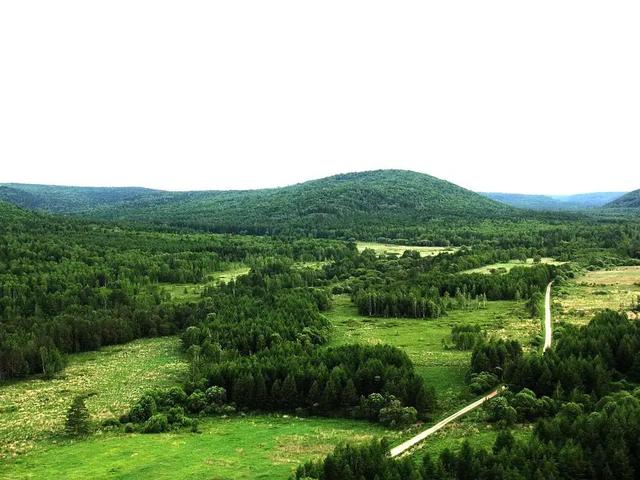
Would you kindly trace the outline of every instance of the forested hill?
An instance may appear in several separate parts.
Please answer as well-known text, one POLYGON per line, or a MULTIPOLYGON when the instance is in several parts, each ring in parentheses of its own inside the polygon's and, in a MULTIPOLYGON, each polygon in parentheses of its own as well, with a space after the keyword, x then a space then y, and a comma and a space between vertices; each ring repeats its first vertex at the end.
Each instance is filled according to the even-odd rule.
POLYGON ((605 205, 606 208, 640 208, 640 189, 630 192, 619 198, 605 205))
MULTIPOLYGON (((425 174, 398 170, 380 170, 367 172, 343 174, 281 188, 245 191, 211 191, 174 193, 132 189, 116 189, 106 192, 57 187, 44 191, 49 199, 56 196, 58 189, 65 200, 79 194, 83 200, 82 206, 71 211, 109 220, 146 222, 218 232, 266 234, 277 233, 301 233, 319 236, 340 236, 336 233, 358 236, 384 235, 390 229, 420 226, 435 220, 441 222, 451 221, 478 222, 488 219, 509 218, 520 215, 512 208, 450 183, 425 174)), ((40 187, 12 185, 13 188, 38 197, 40 187)), ((55 204, 54 199, 41 202, 47 205, 55 204)), ((44 207, 51 211, 66 211, 49 207, 44 207)))
POLYGON ((8 183, 0 185, 0 199, 21 207, 55 213, 74 213, 86 211, 105 206, 114 206, 123 202, 155 198, 165 195, 171 195, 164 192, 136 187, 74 187, 49 185, 15 184, 8 183))

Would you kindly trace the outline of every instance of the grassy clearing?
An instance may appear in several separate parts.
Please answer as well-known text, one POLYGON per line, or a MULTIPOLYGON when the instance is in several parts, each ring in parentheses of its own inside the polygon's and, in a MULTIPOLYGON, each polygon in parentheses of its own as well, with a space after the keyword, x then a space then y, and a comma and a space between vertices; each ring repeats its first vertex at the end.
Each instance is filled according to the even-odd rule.
POLYGON ((640 294, 640 267, 619 267, 614 269, 589 272, 558 288, 554 292, 558 320, 579 324, 586 324, 598 310, 609 308, 618 311, 627 311, 630 317, 634 318, 635 314, 628 311, 631 304, 640 294))
POLYGON ((469 397, 465 383, 465 375, 468 369, 470 358, 470 351, 445 350, 442 342, 450 333, 453 326, 459 324, 478 324, 491 335, 502 338, 517 338, 526 345, 530 338, 540 333, 539 321, 526 318, 522 303, 513 301, 487 302, 487 309, 471 310, 456 310, 441 318, 424 320, 417 319, 364 317, 359 315, 355 306, 351 303, 348 295, 334 295, 333 309, 326 314, 334 326, 331 344, 336 345, 355 343, 367 343, 372 344, 385 343, 394 345, 406 351, 427 383, 435 387, 441 404, 439 414, 459 408, 469 397))
POLYGON ((368 249, 374 250, 378 255, 385 254, 393 254, 402 255, 407 250, 412 250, 420 252, 421 256, 435 256, 444 253, 452 253, 456 251, 458 247, 439 247, 417 246, 409 246, 377 243, 373 242, 357 242, 357 247, 359 251, 362 251, 368 249))
POLYGON ((107 347, 95 352, 89 352, 70 356, 69 364, 59 377, 51 380, 33 379, 0 385, 0 459, 11 457, 27 452, 47 440, 54 441, 63 429, 66 411, 75 395, 91 392, 97 393, 86 401, 87 406, 95 421, 122 414, 141 393, 149 388, 166 386, 176 383, 186 367, 179 354, 179 340, 175 337, 160 338, 139 340, 123 345, 107 347))
MULTIPOLYGON (((509 262, 497 263, 473 269, 467 270, 463 272, 468 274, 473 273, 489 274, 496 273, 508 273, 512 268, 520 266, 526 266, 530 267, 535 265, 533 258, 530 258, 525 261, 521 260, 513 260, 509 262)), ((549 257, 543 257, 539 263, 555 265, 560 265, 564 263, 549 257)))
POLYGON ((168 292, 172 299, 183 302, 194 301, 199 299, 205 287, 216 285, 222 282, 228 282, 242 275, 249 273, 250 268, 244 264, 238 263, 226 270, 209 274, 206 281, 201 284, 167 284, 163 285, 166 292, 168 292))
POLYGON ((346 441, 355 442, 364 441, 374 437, 389 436, 395 440, 398 435, 372 423, 338 419, 304 419, 279 416, 249 416, 243 418, 207 419, 201 423, 199 435, 188 432, 157 434, 107 434, 80 441, 64 443, 42 451, 17 458, 0 466, 0 478, 23 479, 37 478, 94 479, 134 479, 143 478, 166 479, 259 479, 287 478, 300 462, 326 456, 338 443, 346 441))

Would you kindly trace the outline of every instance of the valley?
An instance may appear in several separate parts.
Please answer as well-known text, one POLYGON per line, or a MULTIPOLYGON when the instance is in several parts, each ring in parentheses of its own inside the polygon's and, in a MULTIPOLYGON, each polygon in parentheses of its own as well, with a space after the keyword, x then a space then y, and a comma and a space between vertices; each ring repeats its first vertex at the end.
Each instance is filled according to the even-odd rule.
MULTIPOLYGON (((564 469, 566 436, 553 424, 575 418, 574 433, 583 428, 582 415, 601 415, 636 404, 640 379, 638 314, 640 310, 640 223, 630 209, 608 217, 608 209, 525 213, 429 176, 396 170, 340 175, 284 188, 244 192, 164 192, 140 189, 84 189, 10 184, 1 190, 0 259, 0 478, 278 478, 349 479, 341 468, 403 469, 417 479, 461 478, 457 465, 467 462, 479 474, 501 461, 538 471, 534 450, 543 439, 551 462, 564 469), (545 333, 548 304, 552 318, 553 344, 545 333), (405 451, 397 447, 417 436, 420 442, 405 451), (506 445, 519 445, 508 454, 496 454, 506 445), (544 300, 550 281, 554 283, 550 303, 544 300)), ((634 422, 618 427, 631 439, 634 422)))

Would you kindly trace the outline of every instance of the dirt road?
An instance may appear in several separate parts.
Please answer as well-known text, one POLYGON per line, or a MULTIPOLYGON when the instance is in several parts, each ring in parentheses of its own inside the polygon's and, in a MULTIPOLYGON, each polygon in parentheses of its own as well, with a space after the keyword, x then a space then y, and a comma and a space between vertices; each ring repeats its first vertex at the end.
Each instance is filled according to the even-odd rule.
POLYGON ((390 450, 390 456, 393 458, 398 456, 405 452, 445 426, 449 423, 455 420, 469 412, 477 408, 487 401, 499 394, 505 387, 500 387, 487 395, 468 405, 452 415, 448 417, 426 430, 422 432, 398 446, 390 450))
MULTIPOLYGON (((484 403, 497 395, 506 387, 502 386, 487 395, 463 408, 457 412, 417 435, 391 450, 390 455, 392 458, 397 457, 419 443, 451 422, 482 405, 484 403)), ((545 338, 543 350, 546 351, 551 347, 552 337, 551 312, 551 286, 553 282, 551 282, 547 285, 545 300, 545 338)))
POLYGON ((547 287, 545 299, 545 338, 543 350, 544 351, 548 350, 551 346, 552 340, 552 335, 551 312, 551 286, 553 282, 550 282, 547 287))

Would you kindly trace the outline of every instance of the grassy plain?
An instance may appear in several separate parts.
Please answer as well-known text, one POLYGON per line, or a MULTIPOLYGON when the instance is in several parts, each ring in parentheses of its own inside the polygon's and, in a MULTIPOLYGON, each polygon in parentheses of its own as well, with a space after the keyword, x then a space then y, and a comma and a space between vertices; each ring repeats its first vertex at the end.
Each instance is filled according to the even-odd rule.
POLYGON ((47 441, 54 441, 63 431, 66 411, 74 397, 79 394, 96 393, 85 401, 93 419, 98 421, 125 413, 131 404, 144 390, 171 385, 178 381, 186 366, 179 353, 179 341, 176 336, 139 340, 123 345, 107 347, 95 352, 88 352, 70 356, 68 367, 57 377, 51 380, 33 379, 0 384, 0 459, 24 453, 47 441))
POLYGON ((378 255, 385 254, 393 254, 402 255, 407 250, 419 251, 421 256, 433 256, 445 253, 453 253, 459 248, 455 247, 442 247, 420 246, 411 246, 379 243, 373 242, 357 242, 357 247, 359 251, 362 251, 368 249, 374 250, 378 255))
POLYGON ((183 432, 156 434, 107 434, 91 437, 83 441, 67 442, 11 460, 0 466, 0 479, 64 478, 69 479, 137 479, 142 478, 165 479, 284 479, 303 461, 325 457, 339 442, 357 442, 384 436, 394 439, 399 435, 372 423, 340 419, 301 418, 261 415, 244 417, 204 419, 200 425, 200 433, 183 432))
POLYGON ((465 375, 468 369, 471 351, 447 350, 442 343, 450 334, 452 326, 460 324, 471 324, 478 325, 490 335, 501 338, 516 338, 526 345, 531 338, 539 334, 540 325, 538 320, 527 319, 521 302, 511 301, 487 302, 486 308, 469 310, 455 310, 437 319, 427 319, 385 318, 360 316, 348 295, 335 295, 332 309, 326 314, 334 326, 331 344, 336 345, 356 343, 366 343, 370 344, 387 343, 398 347, 407 352, 427 384, 435 387, 440 401, 440 407, 437 415, 460 408, 470 396, 465 386, 465 375))
MULTIPOLYGON (((467 270, 461 273, 475 273, 490 274, 496 271, 502 271, 506 273, 515 267, 522 266, 531 266, 535 265, 533 258, 530 258, 525 261, 521 260, 512 260, 508 262, 491 264, 473 269, 467 270)), ((540 262, 544 264, 560 265, 564 263, 549 257, 543 257, 540 262)))
POLYGON ((598 310, 609 308, 618 311, 627 311, 632 318, 636 316, 628 310, 633 301, 640 296, 640 267, 618 267, 614 269, 588 272, 568 282, 554 290, 554 300, 558 320, 578 324, 586 324, 598 310))

